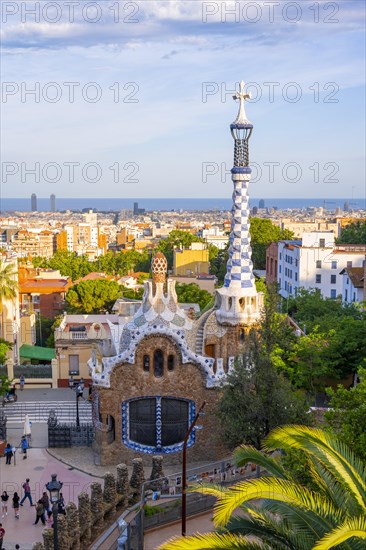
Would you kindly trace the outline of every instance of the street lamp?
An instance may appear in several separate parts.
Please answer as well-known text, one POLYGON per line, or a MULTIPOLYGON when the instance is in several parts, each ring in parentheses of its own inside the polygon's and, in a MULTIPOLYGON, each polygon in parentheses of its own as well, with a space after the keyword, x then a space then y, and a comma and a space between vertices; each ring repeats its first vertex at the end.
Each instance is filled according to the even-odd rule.
POLYGON ((50 494, 50 500, 52 504, 53 519, 54 537, 54 550, 58 550, 58 540, 57 525, 58 505, 60 494, 61 489, 64 483, 57 481, 57 474, 51 474, 51 481, 46 484, 46 488, 50 494))
POLYGON ((79 407, 79 399, 82 395, 82 394, 79 389, 79 383, 72 388, 76 395, 76 425, 78 429, 80 426, 79 407))
POLYGON ((182 536, 186 536, 186 491, 187 487, 186 478, 186 459, 187 445, 189 437, 197 422, 200 416, 204 414, 203 410, 206 404, 206 401, 204 401, 195 417, 193 421, 189 427, 184 439, 183 446, 182 474, 182 536))

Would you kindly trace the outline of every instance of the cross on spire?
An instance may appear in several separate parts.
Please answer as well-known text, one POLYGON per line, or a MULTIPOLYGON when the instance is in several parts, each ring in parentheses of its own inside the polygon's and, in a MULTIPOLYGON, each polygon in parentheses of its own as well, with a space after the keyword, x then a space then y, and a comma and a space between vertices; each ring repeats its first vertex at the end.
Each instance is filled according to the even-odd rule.
POLYGON ((234 120, 234 124, 241 124, 250 123, 250 122, 247 117, 245 111, 245 101, 252 98, 251 93, 246 93, 245 90, 245 85, 244 81, 240 81, 240 91, 238 91, 233 95, 233 99, 235 100, 239 100, 240 102, 238 115, 235 121, 234 120))

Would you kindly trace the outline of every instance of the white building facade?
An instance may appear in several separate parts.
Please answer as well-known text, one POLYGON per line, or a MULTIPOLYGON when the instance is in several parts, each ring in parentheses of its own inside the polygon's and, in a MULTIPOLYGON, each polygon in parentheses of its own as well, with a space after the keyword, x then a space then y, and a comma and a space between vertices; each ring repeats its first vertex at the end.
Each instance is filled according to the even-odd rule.
POLYGON ((339 274, 344 268, 361 267, 365 258, 366 249, 365 245, 335 245, 335 237, 333 231, 315 231, 302 233, 302 239, 290 241, 278 241, 278 268, 277 277, 280 293, 285 299, 289 296, 295 296, 300 288, 308 289, 317 288, 325 298, 335 298, 343 293, 343 276, 339 274))

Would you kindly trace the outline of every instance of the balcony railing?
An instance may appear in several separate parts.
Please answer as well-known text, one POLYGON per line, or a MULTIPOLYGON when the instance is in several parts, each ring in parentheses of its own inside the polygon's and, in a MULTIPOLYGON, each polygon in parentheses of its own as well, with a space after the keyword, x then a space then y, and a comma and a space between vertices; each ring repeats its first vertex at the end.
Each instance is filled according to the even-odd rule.
POLYGON ((64 331, 56 330, 55 332, 55 336, 56 340, 86 340, 90 337, 88 337, 88 333, 85 331, 64 331))

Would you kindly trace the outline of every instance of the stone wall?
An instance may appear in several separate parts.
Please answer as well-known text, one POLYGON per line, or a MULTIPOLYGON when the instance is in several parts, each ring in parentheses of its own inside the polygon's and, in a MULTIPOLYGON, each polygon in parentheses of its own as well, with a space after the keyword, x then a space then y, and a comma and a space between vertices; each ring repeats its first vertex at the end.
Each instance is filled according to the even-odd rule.
MULTIPOLYGON (((190 363, 182 364, 179 348, 169 337, 161 335, 154 335, 144 338, 136 350, 135 364, 123 363, 115 367, 111 375, 111 387, 107 389, 99 388, 99 394, 101 418, 104 425, 108 423, 107 415, 113 416, 114 422, 115 438, 113 442, 107 432, 96 430, 96 441, 93 449, 98 453, 101 464, 106 465, 122 462, 130 462, 133 458, 141 457, 145 464, 151 462, 151 456, 136 452, 122 444, 122 402, 132 398, 147 396, 161 396, 182 398, 195 401, 197 410, 206 400, 205 415, 198 421, 204 428, 196 432, 196 442, 188 451, 188 461, 211 461, 218 460, 227 453, 220 440, 217 428, 218 424, 215 413, 215 408, 220 395, 220 389, 207 389, 205 374, 200 366, 190 363), (155 349, 160 349, 164 352, 165 362, 164 375, 160 378, 155 377, 153 371, 153 354, 155 349), (167 371, 167 355, 175 354, 175 366, 173 371, 167 371), (143 355, 150 355, 150 372, 145 372, 143 368, 143 355)), ((164 455, 164 464, 179 464, 181 460, 181 452, 164 455)))

